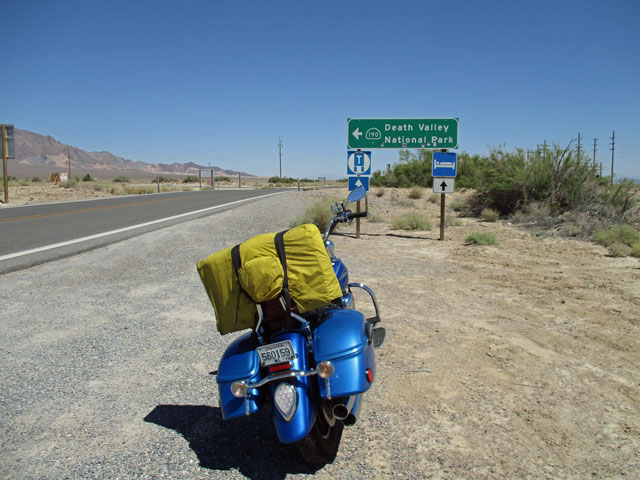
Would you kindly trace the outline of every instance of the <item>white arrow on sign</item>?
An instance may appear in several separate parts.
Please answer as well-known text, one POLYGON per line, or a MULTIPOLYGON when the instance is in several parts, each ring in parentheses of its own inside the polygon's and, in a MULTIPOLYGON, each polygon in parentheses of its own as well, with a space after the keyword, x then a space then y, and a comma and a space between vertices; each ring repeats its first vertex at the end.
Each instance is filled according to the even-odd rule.
POLYGON ((359 140, 359 137, 364 133, 359 131, 359 126, 357 129, 352 132, 353 136, 358 140, 359 140))
POLYGON ((363 186, 363 185, 360 179, 358 179, 355 184, 356 188, 357 187, 363 186))

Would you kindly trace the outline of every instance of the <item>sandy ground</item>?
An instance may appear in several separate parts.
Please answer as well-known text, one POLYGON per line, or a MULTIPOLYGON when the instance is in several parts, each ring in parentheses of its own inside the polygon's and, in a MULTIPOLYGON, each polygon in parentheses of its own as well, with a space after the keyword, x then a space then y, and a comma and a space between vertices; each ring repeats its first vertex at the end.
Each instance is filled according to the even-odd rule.
MULTIPOLYGON (((605 248, 582 241, 541 235, 502 222, 488 223, 461 217, 462 226, 447 227, 445 242, 438 241, 439 206, 426 189, 423 199, 407 200, 407 191, 386 189, 383 196, 370 195, 369 208, 379 216, 382 222, 363 221, 361 239, 354 239, 354 224, 333 235, 337 253, 349 265, 351 280, 365 282, 377 293, 388 342, 377 352, 378 374, 376 382, 365 398, 360 422, 345 433, 337 462, 346 461, 352 453, 374 471, 377 478, 640 478, 640 263, 637 258, 608 258, 605 248), (414 210, 433 220, 433 231, 406 232, 390 229, 391 219, 414 210), (463 239, 474 230, 496 233, 499 246, 468 246, 463 239)), ((358 308, 367 307, 365 298, 357 297, 358 308)), ((446 197, 451 204, 458 195, 446 197)))
POLYGON ((363 222, 360 241, 347 234, 335 236, 336 252, 348 260, 352 279, 369 284, 377 293, 388 335, 385 347, 378 351, 380 367, 378 395, 367 399, 366 413, 385 416, 389 428, 370 442, 382 472, 393 473, 394 462, 379 445, 397 441, 416 453, 413 474, 449 478, 640 478, 640 262, 636 259, 607 257, 605 248, 582 241, 539 235, 502 222, 490 223, 462 217, 463 226, 446 228, 445 242, 439 242, 439 204, 428 201, 433 196, 427 190, 423 199, 406 200, 407 191, 387 190, 381 198, 370 194, 369 208, 388 221, 404 212, 419 211, 434 222, 434 230, 427 232, 392 231, 388 223, 363 222), (499 246, 466 246, 464 237, 475 230, 496 233, 499 246))

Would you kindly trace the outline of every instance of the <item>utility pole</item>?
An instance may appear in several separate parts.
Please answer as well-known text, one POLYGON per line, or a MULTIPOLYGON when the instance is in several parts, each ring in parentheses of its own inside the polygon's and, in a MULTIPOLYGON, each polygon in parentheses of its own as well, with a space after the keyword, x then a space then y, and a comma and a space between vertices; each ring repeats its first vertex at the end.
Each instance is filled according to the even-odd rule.
POLYGON ((615 140, 615 131, 612 132, 611 143, 611 170, 610 185, 614 184, 613 183, 614 171, 614 160, 615 140))
POLYGON ((592 167, 594 170, 595 172, 596 166, 596 154, 597 138, 594 138, 593 149, 593 160, 592 167))
POLYGON ((581 137, 580 132, 578 132, 577 149, 577 155, 578 163, 580 162, 581 144, 581 137))
POLYGON ((279 151, 279 167, 280 165, 279 172, 279 177, 282 181, 282 154, 283 142, 282 137, 279 137, 279 145, 278 143, 279 151))
POLYGON ((70 147, 68 144, 68 181, 71 181, 71 162, 70 151, 70 147))

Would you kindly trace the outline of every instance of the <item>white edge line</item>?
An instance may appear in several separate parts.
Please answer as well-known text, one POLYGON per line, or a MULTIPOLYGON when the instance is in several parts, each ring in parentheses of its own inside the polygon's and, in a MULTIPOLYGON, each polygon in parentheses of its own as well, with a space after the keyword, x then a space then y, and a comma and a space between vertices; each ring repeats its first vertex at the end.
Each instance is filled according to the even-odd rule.
POLYGON ((279 194, 285 192, 277 192, 255 197, 253 197, 211 207, 151 221, 102 233, 92 235, 71 240, 23 251, 0 256, 0 261, 6 260, 30 254, 36 253, 74 244, 132 230, 175 219, 204 212, 221 208, 235 204, 279 194))

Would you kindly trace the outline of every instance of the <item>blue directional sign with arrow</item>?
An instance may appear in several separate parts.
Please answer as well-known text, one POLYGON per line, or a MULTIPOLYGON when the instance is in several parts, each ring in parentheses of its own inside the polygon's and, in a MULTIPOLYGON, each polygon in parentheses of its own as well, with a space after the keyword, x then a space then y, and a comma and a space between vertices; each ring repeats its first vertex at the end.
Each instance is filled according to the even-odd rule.
POLYGON ((367 176, 371 175, 371 151, 348 151, 347 174, 350 175, 363 175, 367 176))
POLYGON ((367 192, 369 189, 369 176, 349 176, 348 179, 349 180, 348 187, 349 191, 353 191, 358 187, 363 186, 367 192))

